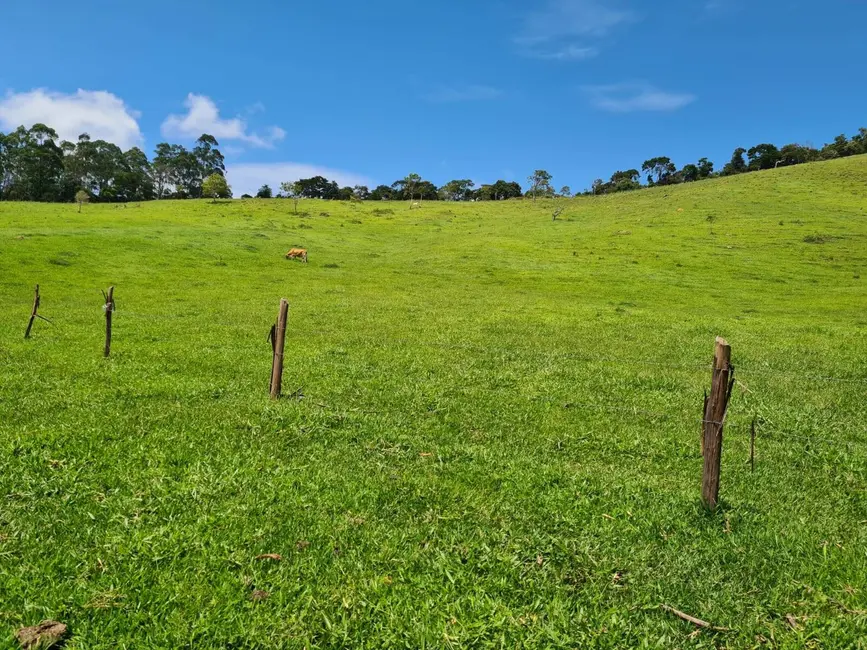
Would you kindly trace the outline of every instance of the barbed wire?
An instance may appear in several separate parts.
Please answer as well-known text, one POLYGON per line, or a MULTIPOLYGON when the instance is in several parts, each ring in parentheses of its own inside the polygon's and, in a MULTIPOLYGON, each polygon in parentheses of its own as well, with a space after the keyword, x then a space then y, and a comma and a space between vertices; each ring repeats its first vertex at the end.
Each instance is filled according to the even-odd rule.
MULTIPOLYGON (((596 356, 572 352, 560 352, 527 348, 497 348, 469 343, 457 343, 395 337, 384 338, 367 338, 341 339, 335 343, 375 345, 382 348, 392 344, 404 344, 416 347, 434 347, 453 350, 471 350, 504 356, 514 355, 521 356, 532 354, 552 359, 568 359, 585 363, 677 369, 681 370, 711 372, 712 363, 690 362, 676 363, 661 361, 627 359, 622 357, 596 356)), ((172 314, 132 311, 125 309, 115 309, 112 313, 121 317, 154 322, 190 320, 198 320, 201 328, 222 327, 236 330, 262 328, 264 332, 268 326, 257 322, 241 322, 218 319, 202 314, 172 314)), ((867 384, 867 378, 840 377, 823 375, 810 375, 767 368, 757 368, 735 364, 737 378, 753 376, 784 377, 801 381, 867 384)), ((338 333, 326 330, 295 331, 290 332, 290 339, 313 335, 333 335, 338 333)))

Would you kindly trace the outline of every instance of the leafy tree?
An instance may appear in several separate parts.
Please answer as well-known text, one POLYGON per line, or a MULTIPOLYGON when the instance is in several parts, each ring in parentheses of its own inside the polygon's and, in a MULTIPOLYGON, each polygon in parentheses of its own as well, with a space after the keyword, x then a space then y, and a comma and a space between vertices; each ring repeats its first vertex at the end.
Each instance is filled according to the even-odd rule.
POLYGON ((393 188, 386 185, 379 185, 371 192, 370 197, 371 200, 393 200, 395 192, 393 188))
POLYGON ((700 180, 700 174, 699 167, 695 164, 690 163, 684 166, 681 171, 681 177, 684 182, 694 182, 700 180))
POLYGON ((553 178, 551 174, 544 170, 535 170, 533 174, 529 176, 527 180, 530 184, 534 202, 540 193, 545 196, 550 196, 553 192, 550 183, 553 178))
POLYGON ((280 186, 281 191, 284 193, 286 197, 293 199, 294 207, 294 213, 297 214, 298 203, 302 195, 302 185, 298 182, 282 182, 280 186))
POLYGON ((444 185, 440 189, 443 196, 446 200, 459 201, 465 201, 472 197, 472 189, 475 185, 473 181, 469 179, 464 179, 460 180, 454 180, 450 181, 444 185))
POLYGON ((641 169, 647 174, 648 185, 664 185, 672 182, 672 175, 676 173, 676 167, 668 157, 663 156, 650 159, 644 162, 641 169))
POLYGON ((867 153, 867 128, 861 127, 858 134, 852 137, 849 144, 849 147, 852 151, 854 155, 867 153))
POLYGON ((268 184, 264 184, 264 185, 260 187, 256 194, 256 198, 265 199, 270 199, 274 196, 272 190, 268 184))
POLYGON ((338 199, 343 201, 347 201, 351 200, 354 196, 353 188, 347 186, 339 189, 338 194, 338 199))
POLYGON ((364 201, 371 197, 371 193, 368 187, 363 185, 355 185, 353 189, 353 194, 356 199, 364 201))
POLYGON ((408 198, 411 204, 414 201, 418 183, 422 180, 419 174, 415 173, 410 173, 403 179, 401 179, 392 184, 392 188, 405 200, 408 198))
POLYGON ((89 202, 91 196, 87 192, 83 190, 79 190, 75 195, 75 202, 78 203, 79 208, 78 211, 80 214, 83 203, 89 202))
POLYGON ((570 187, 568 186, 563 186, 560 191, 560 195, 563 197, 568 198, 572 196, 572 192, 570 187))
POLYGON ((225 178, 221 173, 214 172, 202 182, 202 195, 213 199, 213 202, 216 202, 217 198, 231 198, 231 191, 225 178))
POLYGON ((779 165, 784 166, 788 166, 806 163, 811 161, 818 160, 820 156, 820 152, 810 146, 805 146, 795 143, 784 145, 780 150, 779 155, 779 165))
POLYGON ((483 185, 474 193, 473 198, 480 200, 505 200, 513 198, 520 198, 523 194, 521 186, 516 182, 509 182, 502 180, 498 180, 490 185, 483 185))
POLYGON ((618 192, 635 190, 641 188, 640 179, 640 173, 636 168, 623 171, 616 171, 611 177, 609 184, 611 192, 618 192))
POLYGON ((699 180, 707 179, 713 175, 714 163, 710 161, 705 157, 700 158, 697 165, 699 173, 699 180))
POLYGON ((218 149, 219 144, 215 137, 208 134, 203 134, 196 140, 196 145, 193 150, 193 154, 197 160, 202 178, 206 178, 214 174, 225 175, 225 170, 224 157, 218 149))
POLYGON ((336 182, 330 181, 322 176, 316 176, 306 179, 301 179, 298 181, 300 189, 300 196, 304 198, 314 198, 331 200, 338 198, 339 188, 336 182))
POLYGON ((778 148, 772 144, 765 143, 757 145, 749 149, 747 153, 749 159, 748 170, 753 171, 773 169, 780 159, 780 152, 778 148))
POLYGON ((737 148, 733 153, 731 160, 724 167, 721 173, 722 176, 726 176, 743 173, 748 171, 744 156, 746 149, 742 148, 737 148))

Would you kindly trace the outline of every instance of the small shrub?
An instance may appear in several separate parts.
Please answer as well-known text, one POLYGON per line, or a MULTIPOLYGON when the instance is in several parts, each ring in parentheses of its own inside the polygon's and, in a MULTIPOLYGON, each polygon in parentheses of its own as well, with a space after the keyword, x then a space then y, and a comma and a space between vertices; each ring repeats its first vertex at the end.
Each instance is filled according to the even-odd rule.
POLYGON ((807 243, 816 244, 822 244, 827 243, 838 238, 832 235, 820 234, 807 235, 809 236, 804 237, 803 242, 807 243))

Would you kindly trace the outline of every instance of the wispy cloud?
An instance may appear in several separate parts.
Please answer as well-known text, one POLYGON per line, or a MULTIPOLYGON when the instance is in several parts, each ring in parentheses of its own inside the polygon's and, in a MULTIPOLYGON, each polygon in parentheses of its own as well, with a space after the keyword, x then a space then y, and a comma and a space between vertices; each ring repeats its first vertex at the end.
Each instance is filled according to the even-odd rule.
POLYGON ((134 146, 142 146, 143 138, 138 123, 139 113, 128 107, 122 99, 107 91, 91 91, 79 89, 76 93, 65 94, 44 89, 36 89, 28 92, 16 93, 10 92, 0 100, 0 127, 10 130, 22 125, 29 127, 36 123, 43 123, 55 129, 61 139, 76 141, 79 135, 86 132, 94 139, 103 139, 125 149, 134 146))
POLYGON ((698 97, 689 93, 664 91, 644 82, 629 82, 616 84, 591 86, 586 86, 581 89, 587 95, 592 105, 601 110, 618 113, 624 113, 640 111, 655 111, 664 112, 677 110, 695 101, 698 97))
POLYGON ((367 185, 372 187, 373 182, 363 175, 316 165, 293 162, 276 162, 274 163, 243 163, 227 165, 227 177, 233 191, 234 196, 240 196, 245 193, 255 195, 256 191, 264 184, 268 184, 277 193, 281 182, 289 182, 320 175, 337 182, 341 186, 367 185))
POLYGON ((458 86, 438 86, 423 94, 422 98, 429 102, 440 103, 472 102, 477 101, 488 101, 498 99, 504 95, 502 90, 494 87, 482 85, 462 85, 458 86))
POLYGON ((598 55, 598 48, 587 43, 606 37, 616 26, 637 20, 636 14, 630 10, 616 8, 611 0, 547 0, 541 9, 526 14, 522 30, 513 40, 523 54, 533 58, 562 61, 575 61, 588 59, 598 55))
POLYGON ((205 133, 211 134, 219 140, 234 140, 262 148, 273 148, 274 144, 284 138, 286 134, 282 128, 275 126, 268 127, 264 133, 249 132, 246 122, 240 117, 226 119, 220 117, 218 108, 213 100, 206 96, 190 93, 184 103, 188 113, 181 115, 170 114, 163 123, 161 128, 162 134, 166 137, 178 136, 179 137, 196 138, 205 133))
POLYGON ((599 53, 598 49, 594 47, 584 47, 572 44, 560 47, 556 49, 533 49, 527 50, 526 54, 531 57, 544 60, 565 61, 576 61, 585 60, 596 57, 599 53))

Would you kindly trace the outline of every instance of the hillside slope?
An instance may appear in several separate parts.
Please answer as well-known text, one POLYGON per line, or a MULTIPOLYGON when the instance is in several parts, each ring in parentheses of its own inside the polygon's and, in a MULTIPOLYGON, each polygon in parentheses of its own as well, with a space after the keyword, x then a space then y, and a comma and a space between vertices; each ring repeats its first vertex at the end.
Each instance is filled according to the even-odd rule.
POLYGON ((626 194, 569 200, 555 222, 553 201, 455 204, 301 202, 296 216, 289 201, 159 202, 123 207, 0 203, 0 630, 0 648, 16 627, 54 618, 70 623, 77 647, 575 646, 583 647, 753 645, 762 637, 785 647, 851 647, 862 640, 867 620, 867 407, 867 155, 853 158, 626 194), (722 508, 711 515, 700 508, 699 422, 715 335, 731 342, 737 378, 723 451, 722 508), (271 402, 266 392, 272 353, 266 337, 282 296, 291 302, 283 401, 271 402), (111 285, 117 298, 111 359, 101 358, 104 329, 101 290, 111 285), (715 638, 658 609, 664 603, 733 630, 715 638), (31 340, 22 339, 36 282, 43 301, 31 340), (749 423, 758 420, 756 471, 748 466, 749 423), (282 259, 292 245, 310 249, 308 265, 282 259), (282 561, 255 560, 263 553, 279 553, 282 561))

